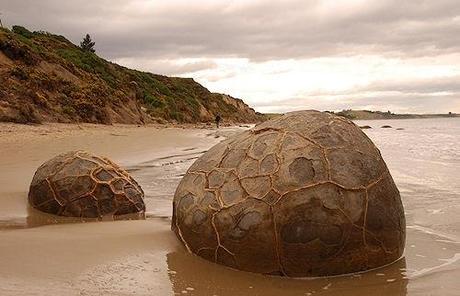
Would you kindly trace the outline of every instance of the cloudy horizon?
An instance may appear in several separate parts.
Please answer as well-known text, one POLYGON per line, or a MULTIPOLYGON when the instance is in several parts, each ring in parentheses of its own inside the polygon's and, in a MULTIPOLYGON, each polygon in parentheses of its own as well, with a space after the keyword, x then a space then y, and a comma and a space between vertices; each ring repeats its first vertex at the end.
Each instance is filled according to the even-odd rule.
POLYGON ((371 1, 359 0, 337 1, 328 0, 246 1, 219 1, 203 0, 194 2, 179 0, 163 1, 141 0, 63 1, 0 0, 0 16, 4 26, 22 25, 33 30, 44 30, 64 35, 77 45, 86 32, 94 38, 98 55, 124 66, 160 74, 193 78, 212 91, 224 93, 241 98, 259 112, 283 112, 302 109, 336 110, 349 109, 388 110, 399 113, 435 113, 460 112, 460 2, 453 0, 423 1, 371 1))

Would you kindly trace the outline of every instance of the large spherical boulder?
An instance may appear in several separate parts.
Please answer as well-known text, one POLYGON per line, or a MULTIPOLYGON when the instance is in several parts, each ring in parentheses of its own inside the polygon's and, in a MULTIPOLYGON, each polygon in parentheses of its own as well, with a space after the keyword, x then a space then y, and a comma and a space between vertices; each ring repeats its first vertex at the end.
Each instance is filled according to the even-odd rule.
POLYGON ((194 163, 180 182, 174 197, 172 229, 189 251, 211 261, 241 270, 294 277, 335 275, 356 272, 374 268, 394 262, 402 255, 405 242, 405 218, 399 192, 377 148, 359 128, 349 120, 331 114, 314 111, 301 111, 288 114, 261 124, 213 147, 194 163))
POLYGON ((47 213, 63 216, 74 217, 98 218, 108 215, 116 216, 134 213, 143 213, 145 209, 143 198, 144 194, 141 188, 129 174, 107 158, 96 156, 84 151, 74 151, 61 154, 42 164, 37 170, 30 185, 29 196, 29 202, 32 207, 47 213))

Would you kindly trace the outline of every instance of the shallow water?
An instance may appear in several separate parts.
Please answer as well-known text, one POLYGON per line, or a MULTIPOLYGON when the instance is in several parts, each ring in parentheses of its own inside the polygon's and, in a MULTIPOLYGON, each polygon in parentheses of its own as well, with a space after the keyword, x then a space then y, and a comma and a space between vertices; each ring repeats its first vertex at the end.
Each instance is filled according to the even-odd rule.
MULTIPOLYGON (((169 229, 172 196, 181 177, 196 158, 217 141, 211 133, 177 134, 174 139, 165 141, 162 149, 153 149, 150 154, 143 150, 130 158, 128 151, 105 153, 115 158, 130 171, 142 186, 146 194, 147 220, 67 224, 39 226, 45 224, 76 221, 65 221, 41 214, 27 208, 25 201, 28 179, 20 189, 0 192, 0 224, 4 230, 0 230, 0 295, 41 295, 47 293, 53 295, 168 295, 427 295, 458 295, 460 268, 460 119, 418 119, 412 120, 359 121, 357 125, 368 125, 373 127, 364 131, 379 148, 399 188, 405 209, 407 224, 407 237, 404 257, 394 264, 364 273, 328 278, 306 279, 290 279, 264 276, 233 270, 213 264, 185 252, 169 229), (392 125, 392 129, 382 129, 381 125, 392 125), (56 259, 51 268, 45 262, 56 259), (45 259, 37 261, 37 253, 45 259)), ((19 176, 24 169, 31 171, 42 156, 34 154, 30 147, 33 161, 26 165, 2 166, 10 169, 13 176, 19 176)))
MULTIPOLYGON (((262 281, 259 287, 252 285, 252 290, 245 293, 259 293, 270 296, 272 290, 266 290, 265 284, 281 285, 280 289, 274 287, 273 295, 281 292, 287 295, 298 295, 302 290, 306 293, 321 294, 326 292, 343 294, 347 291, 352 294, 360 291, 364 294, 371 291, 380 295, 428 294, 441 288, 445 288, 443 295, 458 295, 459 284, 455 282, 460 273, 460 119, 415 119, 411 120, 357 121, 357 125, 368 125, 373 127, 364 131, 379 148, 400 190, 405 209, 407 222, 407 233, 406 250, 403 259, 395 265, 364 274, 330 279, 319 279, 310 281, 308 291, 304 291, 304 284, 283 284, 276 279, 262 281), (380 128, 388 124, 393 128, 380 128)), ((170 199, 184 171, 194 161, 185 152, 183 157, 174 157, 171 162, 167 159, 161 168, 152 168, 149 172, 145 171, 145 180, 151 180, 157 170, 159 176, 161 171, 167 174, 157 180, 166 179, 169 187, 157 192, 154 186, 147 188, 147 203, 154 205, 162 204, 161 208, 151 207, 148 211, 152 216, 161 215, 170 217, 171 209, 170 199), (175 162, 174 159, 182 159, 184 162, 175 162)), ((219 284, 223 287, 212 289, 216 294, 227 295, 244 294, 244 286, 229 293, 225 278, 219 284)), ((141 181, 143 177, 142 170, 137 172, 141 181)), ((220 279, 214 279, 210 282, 218 283, 220 279)), ((195 285, 201 282, 197 277, 195 285)))

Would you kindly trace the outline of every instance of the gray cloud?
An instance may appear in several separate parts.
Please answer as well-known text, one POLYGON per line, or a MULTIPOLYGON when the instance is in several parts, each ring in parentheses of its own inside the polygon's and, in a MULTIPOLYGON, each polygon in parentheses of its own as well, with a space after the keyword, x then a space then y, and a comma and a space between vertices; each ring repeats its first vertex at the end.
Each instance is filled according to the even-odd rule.
POLYGON ((193 62, 182 63, 178 63, 173 60, 167 60, 143 59, 130 59, 115 59, 114 62, 132 68, 134 68, 145 71, 152 71, 166 75, 175 75, 188 74, 208 69, 213 69, 217 67, 216 63, 210 60, 206 60, 193 62))
POLYGON ((396 112, 407 113, 416 113, 424 109, 424 113, 451 112, 459 112, 460 108, 460 76, 453 76, 449 77, 424 79, 415 79, 408 81, 400 81, 396 80, 373 82, 366 86, 346 92, 318 92, 307 94, 299 94, 299 96, 278 102, 279 103, 267 102, 255 103, 255 106, 262 110, 283 110, 304 109, 308 107, 324 110, 360 109, 381 110, 383 106, 396 112), (330 98, 337 97, 336 101, 331 103, 330 98))
POLYGON ((417 95, 425 95, 436 96, 440 93, 455 94, 459 94, 460 99, 460 75, 455 76, 439 77, 421 79, 401 80, 390 80, 374 81, 365 86, 355 88, 351 91, 337 91, 333 92, 329 91, 321 91, 300 93, 298 97, 335 97, 333 96, 342 97, 346 96, 351 97, 361 95, 368 93, 395 93, 417 95))
MULTIPOLYGON (((458 0, 400 0, 348 1, 342 5, 326 6, 338 2, 317 0, 253 1, 209 1, 205 3, 185 1, 106 0, 90 1, 79 0, 69 1, 47 0, 0 0, 0 10, 5 25, 21 24, 33 30, 44 30, 64 35, 77 44, 87 32, 93 36, 98 54, 127 66, 170 75, 178 75, 206 70, 199 77, 210 83, 231 78, 239 73, 230 67, 217 71, 213 58, 247 58, 252 63, 279 60, 297 60, 321 57, 355 57, 363 55, 373 55, 406 61, 420 59, 430 65, 447 65, 445 60, 439 61, 438 57, 451 54, 454 67, 459 66, 458 55, 460 51, 460 5, 458 0), (178 59, 201 58, 198 62, 177 63, 178 59)), ((384 81, 371 81, 368 85, 354 88, 348 92, 334 92, 326 90, 320 93, 301 93, 294 97, 281 97, 278 101, 252 100, 251 93, 261 93, 262 84, 246 90, 249 96, 244 98, 260 111, 286 111, 305 108, 315 108, 325 110, 337 110, 351 108, 389 109, 401 112, 460 112, 460 76, 442 77, 437 72, 433 72, 433 78, 416 79, 417 75, 405 72, 405 77, 384 81)), ((271 74, 276 75, 291 72, 291 67, 271 69, 271 74)), ((451 70, 448 75, 460 72, 451 70)), ((332 68, 331 72, 341 70, 332 68)))
POLYGON ((420 113, 420 109, 425 111, 422 113, 439 113, 458 112, 460 109, 460 93, 439 95, 427 94, 384 93, 379 95, 367 96, 360 94, 345 96, 338 100, 332 102, 324 99, 328 96, 319 96, 297 97, 284 100, 277 102, 261 102, 253 104, 259 112, 286 112, 295 110, 310 109, 337 111, 345 109, 368 110, 376 111, 387 110, 399 113, 420 113))
POLYGON ((327 9, 322 6, 324 2, 296 0, 284 1, 259 1, 237 6, 231 1, 211 2, 207 5, 192 5, 188 1, 170 8, 160 5, 150 5, 144 8, 138 5, 141 1, 104 0, 100 1, 33 1, 1 0, 4 21, 10 24, 21 23, 33 28, 61 32, 77 42, 84 33, 89 32, 94 35, 100 52, 111 59, 138 56, 164 58, 218 56, 248 57, 256 61, 334 55, 353 55, 365 53, 374 53, 401 56, 430 56, 442 53, 457 52, 460 48, 460 6, 456 0, 384 1, 371 1, 354 8, 350 4, 327 9))
POLYGON ((373 91, 378 91, 397 92, 419 94, 434 94, 442 92, 454 93, 459 94, 460 99, 460 76, 452 76, 450 77, 439 77, 427 79, 423 79, 407 81, 390 81, 374 82, 363 88, 359 88, 355 90, 356 92, 373 91))

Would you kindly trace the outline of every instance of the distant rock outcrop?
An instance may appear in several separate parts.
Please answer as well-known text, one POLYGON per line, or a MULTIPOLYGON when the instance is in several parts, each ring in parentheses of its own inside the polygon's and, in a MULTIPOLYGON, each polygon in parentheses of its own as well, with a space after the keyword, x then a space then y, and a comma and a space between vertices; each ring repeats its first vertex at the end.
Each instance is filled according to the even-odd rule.
POLYGON ((384 112, 382 111, 356 110, 349 109, 347 110, 343 110, 338 112, 328 111, 327 112, 334 114, 353 120, 363 120, 386 119, 404 119, 425 118, 443 118, 456 117, 460 117, 460 115, 450 112, 446 114, 398 114, 388 111, 384 112))

